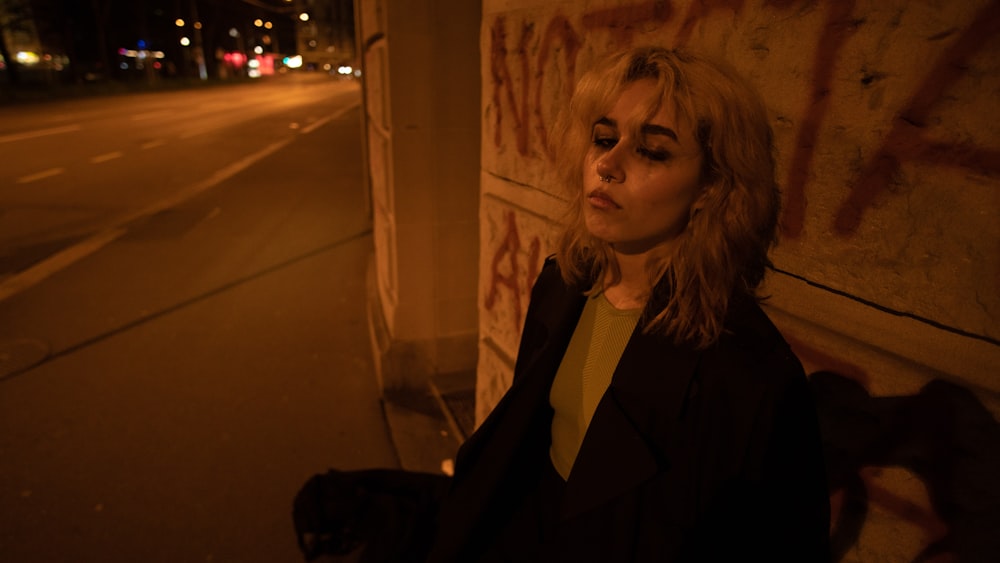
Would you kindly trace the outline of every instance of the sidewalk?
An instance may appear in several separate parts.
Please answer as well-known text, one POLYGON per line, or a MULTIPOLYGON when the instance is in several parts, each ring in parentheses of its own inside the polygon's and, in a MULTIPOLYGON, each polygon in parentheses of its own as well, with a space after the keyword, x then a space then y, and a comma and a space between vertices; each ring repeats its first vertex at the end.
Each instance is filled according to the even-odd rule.
POLYGON ((295 494, 311 475, 333 468, 344 470, 397 467, 437 473, 455 454, 462 436, 471 430, 473 373, 434 377, 435 386, 381 397, 375 379, 366 323, 364 272, 373 246, 361 185, 357 115, 332 122, 198 197, 126 226, 128 232, 93 254, 0 303, 0 436, 0 559, 22 563, 47 563, 52 561, 289 563, 302 561, 294 536, 290 509, 295 494), (293 161, 300 179, 290 182, 287 162, 293 161))
POLYGON ((392 441, 402 468, 407 470, 449 474, 458 447, 474 430, 475 372, 462 372, 435 376, 425 390, 417 389, 387 393, 383 398, 383 406, 392 441))

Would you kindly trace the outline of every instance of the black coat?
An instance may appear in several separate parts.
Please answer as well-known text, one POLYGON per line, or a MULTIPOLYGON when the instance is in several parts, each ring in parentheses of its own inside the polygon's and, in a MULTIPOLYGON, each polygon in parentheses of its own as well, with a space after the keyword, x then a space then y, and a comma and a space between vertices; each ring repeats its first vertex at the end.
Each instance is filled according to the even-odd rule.
MULTIPOLYGON (((543 560, 572 562, 777 561, 811 562, 828 560, 829 501, 815 410, 803 369, 782 337, 753 299, 739 297, 731 302, 723 336, 709 349, 701 351, 676 346, 663 336, 634 332, 591 421, 565 489, 555 543, 543 560)), ((532 290, 511 388, 457 454, 454 480, 438 515, 437 532, 428 561, 435 563, 474 563, 505 522, 538 461, 548 455, 552 411, 547 399, 551 385, 586 300, 580 287, 566 287, 554 261, 549 259, 532 290)))

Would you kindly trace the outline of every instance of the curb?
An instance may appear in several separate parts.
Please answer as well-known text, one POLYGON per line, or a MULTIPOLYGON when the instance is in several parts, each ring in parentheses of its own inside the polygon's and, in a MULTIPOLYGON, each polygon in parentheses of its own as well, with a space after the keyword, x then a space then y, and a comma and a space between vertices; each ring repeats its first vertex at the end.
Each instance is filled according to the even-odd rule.
POLYGON ((417 389, 400 391, 386 391, 381 401, 393 446, 402 469, 427 473, 451 475, 456 452, 465 438, 465 433, 459 425, 455 415, 434 383, 429 383, 426 390, 417 389))

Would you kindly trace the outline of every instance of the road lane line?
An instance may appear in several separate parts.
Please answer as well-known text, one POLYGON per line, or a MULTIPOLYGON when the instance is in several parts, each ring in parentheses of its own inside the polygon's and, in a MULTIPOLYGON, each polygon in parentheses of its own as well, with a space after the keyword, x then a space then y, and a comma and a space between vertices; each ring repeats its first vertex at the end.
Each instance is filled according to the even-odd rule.
POLYGON ((271 144, 262 149, 220 169, 207 178, 173 194, 141 210, 126 215, 119 219, 116 225, 123 225, 136 219, 148 216, 173 207, 228 179, 257 162, 291 143, 293 139, 286 139, 271 144))
POLYGON ((11 134, 0 137, 0 143, 12 142, 46 136, 78 131, 82 128, 80 124, 70 125, 11 134))
POLYGON ((227 166, 220 169, 207 178, 137 211, 118 217, 112 225, 82 241, 61 251, 26 270, 10 277, 0 282, 0 302, 33 286, 77 261, 96 252, 127 232, 127 224, 140 218, 147 217, 180 204, 226 180, 291 143, 292 138, 274 143, 227 166))
POLYGON ((37 173, 21 177, 16 180, 16 183, 21 184, 29 183, 46 178, 61 174, 65 172, 65 168, 51 168, 37 173))
POLYGON ((336 112, 305 127, 301 131, 302 134, 307 134, 320 127, 328 122, 339 118, 360 105, 360 101, 358 101, 342 108, 336 112))
POLYGON ((170 115, 174 112, 170 110, 156 110, 145 113, 133 115, 131 118, 132 121, 139 121, 158 117, 168 115, 170 115))
POLYGON ((5 299, 36 284, 81 259, 97 251, 126 232, 125 228, 115 228, 101 232, 65 249, 24 271, 5 280, 0 286, 0 302, 5 299))
POLYGON ((141 145, 141 148, 145 150, 161 146, 165 144, 165 140, 161 139, 151 141, 147 142, 141 145))
POLYGON ((113 152, 104 154, 93 157, 90 159, 90 163, 97 164, 101 163, 123 157, 124 153, 120 151, 115 151, 113 152))

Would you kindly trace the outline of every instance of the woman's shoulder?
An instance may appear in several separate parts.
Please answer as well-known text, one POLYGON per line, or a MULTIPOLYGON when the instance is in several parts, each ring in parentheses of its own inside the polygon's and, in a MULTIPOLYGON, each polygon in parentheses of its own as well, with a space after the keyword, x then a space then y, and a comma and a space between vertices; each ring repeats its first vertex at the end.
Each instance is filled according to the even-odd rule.
POLYGON ((751 295, 737 295, 731 300, 726 317, 723 332, 717 342, 705 355, 726 368, 728 373, 743 373, 756 380, 762 378, 788 381, 805 377, 802 365, 781 333, 761 307, 757 299, 751 295))
POLYGON ((541 269, 537 279, 542 280, 556 279, 561 280, 562 279, 562 272, 555 254, 551 254, 545 258, 541 269))
POLYGON ((536 294, 542 293, 542 294, 554 291, 560 292, 564 292, 570 289, 564 278, 560 267, 554 255, 550 255, 544 261, 538 274, 533 281, 532 291, 533 299, 536 294))

